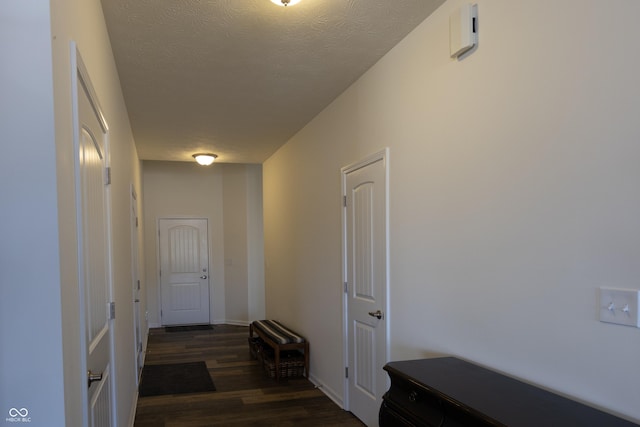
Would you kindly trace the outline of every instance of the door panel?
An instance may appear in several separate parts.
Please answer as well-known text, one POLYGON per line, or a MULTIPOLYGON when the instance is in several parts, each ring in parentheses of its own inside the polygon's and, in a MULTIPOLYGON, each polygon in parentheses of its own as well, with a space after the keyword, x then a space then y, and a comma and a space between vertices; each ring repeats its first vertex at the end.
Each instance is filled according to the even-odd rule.
POLYGON ((106 176, 108 154, 107 139, 107 127, 84 66, 76 52, 74 70, 76 70, 74 83, 76 107, 77 143, 77 166, 76 175, 78 216, 79 262, 79 273, 82 314, 81 328, 83 335, 82 377, 87 379, 84 386, 86 391, 83 395, 86 423, 92 427, 111 427, 114 410, 111 394, 113 389, 112 378, 109 374, 112 341, 110 313, 108 308, 111 300, 109 205, 106 176), (94 381, 88 381, 88 372, 94 373, 94 381))
POLYGON ((97 390, 92 397, 90 402, 91 426, 107 426, 109 422, 111 410, 111 398, 110 400, 111 393, 109 389, 110 383, 108 380, 108 371, 105 376, 98 386, 97 390))
POLYGON ((170 310, 174 311, 195 310, 201 310, 200 289, 200 285, 197 281, 196 283, 175 283, 169 284, 169 290, 170 298, 169 302, 170 310))
MULTIPOLYGON (((363 182, 352 188, 351 205, 351 222, 353 234, 352 252, 351 250, 353 272, 351 276, 354 286, 354 298, 374 304, 376 303, 374 269, 374 248, 373 244, 374 234, 373 226, 375 221, 374 198, 375 182, 363 182)), ((350 182, 357 182, 356 176, 350 175, 350 182)))
POLYGON ((109 327, 106 314, 108 298, 108 266, 106 262, 107 258, 105 205, 104 200, 104 169, 101 145, 86 128, 83 128, 80 150, 80 162, 82 189, 83 211, 83 249, 85 264, 85 285, 87 300, 87 326, 88 341, 92 347, 97 345, 96 339, 101 337, 101 331, 109 327))
POLYGON ((207 224, 207 219, 162 219, 159 221, 160 231, 161 281, 162 307, 162 325, 199 324, 209 324, 209 298, 207 224))
POLYGON ((358 389, 358 392, 364 394, 374 401, 376 398, 375 391, 376 341, 376 333, 375 328, 368 324, 362 323, 354 321, 354 337, 355 341, 354 348, 354 359, 356 362, 354 376, 354 387, 358 389))
POLYGON ((344 171, 346 204, 345 211, 345 270, 347 286, 346 308, 347 324, 347 342, 348 364, 350 374, 347 381, 348 409, 369 426, 377 425, 377 417, 382 395, 387 388, 387 380, 382 368, 388 357, 387 338, 387 323, 385 316, 387 305, 387 233, 386 224, 387 198, 385 157, 381 156, 344 171))

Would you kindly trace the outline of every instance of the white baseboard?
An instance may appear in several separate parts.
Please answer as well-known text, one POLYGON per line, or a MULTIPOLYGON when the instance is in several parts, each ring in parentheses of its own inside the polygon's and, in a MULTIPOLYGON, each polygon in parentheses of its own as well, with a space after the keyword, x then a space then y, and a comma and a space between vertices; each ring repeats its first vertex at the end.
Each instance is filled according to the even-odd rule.
POLYGON ((227 320, 220 323, 222 324, 226 324, 240 326, 249 326, 250 324, 250 322, 245 320, 227 320))
POLYGON ((309 380, 321 391, 342 409, 344 409, 343 399, 332 389, 321 382, 319 379, 312 375, 310 375, 309 380))
MULTIPOLYGON (((144 367, 146 361, 147 345, 148 339, 146 339, 144 344, 142 353, 142 357, 141 366, 144 367)), ((137 381, 138 386, 141 380, 141 370, 139 376, 139 377, 137 380, 137 381)))
POLYGON ((136 389, 134 396, 132 408, 129 419, 128 426, 130 427, 134 427, 134 423, 136 414, 138 398, 138 390, 136 389))
MULTIPOLYGON (((225 324, 241 326, 248 326, 252 322, 245 320, 226 320, 222 319, 224 320, 213 320, 211 324, 215 325, 218 324, 225 324)), ((154 328, 160 328, 164 327, 162 324, 158 323, 149 323, 149 326, 148 324, 149 329, 154 328)))

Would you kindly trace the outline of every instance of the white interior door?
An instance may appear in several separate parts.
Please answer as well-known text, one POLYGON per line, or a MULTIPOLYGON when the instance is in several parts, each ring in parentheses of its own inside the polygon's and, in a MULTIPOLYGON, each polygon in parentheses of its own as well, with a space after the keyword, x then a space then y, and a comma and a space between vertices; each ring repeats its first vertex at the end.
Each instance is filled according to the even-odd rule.
POLYGON ((86 421, 84 425, 95 427, 107 427, 112 425, 114 409, 112 397, 113 381, 110 372, 111 348, 112 344, 110 303, 111 299, 109 204, 107 171, 108 161, 107 135, 108 129, 80 56, 76 53, 74 59, 74 79, 77 157, 76 186, 77 194, 79 254, 79 275, 82 312, 82 322, 81 326, 84 351, 82 359, 82 375, 86 380, 86 391, 83 395, 86 421))
POLYGON ((345 217, 346 329, 348 374, 347 383, 348 409, 369 426, 377 426, 382 395, 387 389, 388 380, 382 368, 388 359, 387 326, 387 234, 387 198, 386 151, 342 171, 345 194, 345 217))
POLYGON ((143 334, 141 321, 142 311, 140 296, 141 285, 139 277, 139 261, 138 252, 139 248, 138 239, 138 231, 139 225, 137 209, 137 195, 132 184, 131 186, 131 233, 132 267, 133 303, 134 311, 133 315, 134 319, 134 344, 135 364, 137 376, 136 384, 140 377, 143 366, 143 334))
POLYGON ((207 219, 159 219, 159 227, 161 298, 161 321, 163 325, 209 324, 209 288, 207 219))

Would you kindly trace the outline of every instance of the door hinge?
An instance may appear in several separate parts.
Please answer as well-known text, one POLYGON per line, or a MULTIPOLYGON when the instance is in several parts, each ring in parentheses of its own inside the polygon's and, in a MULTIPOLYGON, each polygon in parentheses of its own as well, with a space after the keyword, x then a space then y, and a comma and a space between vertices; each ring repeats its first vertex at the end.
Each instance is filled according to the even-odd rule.
POLYGON ((108 302, 109 319, 115 319, 115 302, 110 302, 109 304, 108 302))
POLYGON ((140 290, 141 288, 140 280, 137 280, 137 289, 140 290))
POLYGON ((163 311, 161 308, 160 316, 163 317, 163 311))
POLYGON ((135 223, 136 229, 139 225, 138 217, 136 217, 135 219, 135 223))
POLYGON ((106 167, 105 170, 105 185, 110 185, 111 183, 111 167, 106 167))
POLYGON ((344 293, 348 293, 348 282, 345 281, 344 284, 344 293))
POLYGON ((345 367, 345 378, 349 378, 348 371, 348 367, 345 367))
POLYGON ((347 207, 347 196, 345 196, 347 195, 343 196, 343 206, 346 207, 347 207))

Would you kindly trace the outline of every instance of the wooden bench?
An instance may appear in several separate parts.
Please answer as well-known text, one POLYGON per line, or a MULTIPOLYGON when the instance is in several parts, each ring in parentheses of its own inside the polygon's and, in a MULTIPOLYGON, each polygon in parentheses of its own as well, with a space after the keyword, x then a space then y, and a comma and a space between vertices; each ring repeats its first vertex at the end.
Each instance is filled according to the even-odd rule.
POLYGON ((309 343, 304 338, 278 322, 273 320, 256 320, 251 323, 249 329, 249 334, 251 339, 255 334, 264 341, 263 342, 274 350, 275 374, 275 378, 279 380, 280 352, 290 350, 302 350, 304 354, 304 367, 305 377, 309 378, 309 343))

